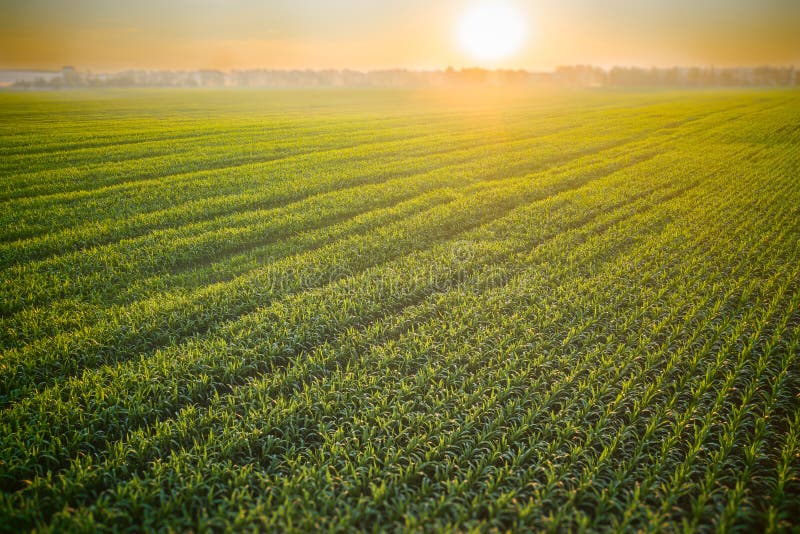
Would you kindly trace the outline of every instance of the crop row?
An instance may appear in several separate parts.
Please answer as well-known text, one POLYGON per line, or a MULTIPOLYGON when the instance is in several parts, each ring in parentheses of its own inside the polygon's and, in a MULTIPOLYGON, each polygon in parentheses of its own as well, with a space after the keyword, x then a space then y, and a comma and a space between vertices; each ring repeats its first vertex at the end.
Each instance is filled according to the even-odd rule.
POLYGON ((32 113, 21 134, 0 126, 0 148, 21 158, 64 165, 65 193, 10 201, 25 218, 49 217, 29 239, 3 242, 0 378, 0 530, 370 530, 542 530, 553 531, 792 530, 800 501, 800 192, 797 188, 800 109, 792 92, 559 95, 547 105, 511 93, 507 103, 422 97, 414 115, 398 94, 308 93, 301 98, 276 91, 273 101, 232 102, 217 109, 220 131, 217 137, 200 104, 221 101, 219 95, 199 93, 162 133, 150 129, 160 103, 153 92, 150 110, 135 111, 135 99, 83 102, 79 92, 55 103, 40 95, 42 109, 87 109, 85 134, 75 126, 47 135, 47 114, 32 113), (197 164, 206 171, 71 190, 68 167, 118 141, 117 156, 167 148, 182 138, 181 154, 216 146, 197 164), (345 136, 363 126, 353 148, 315 153, 274 163, 210 170, 209 161, 236 155, 223 141, 256 135, 260 120, 293 136, 299 150, 315 147, 311 132, 337 132, 345 136), (372 143, 367 129, 408 139, 372 143), (115 212, 115 196, 130 191, 129 211, 115 212), (101 124, 107 119, 132 127, 127 134, 101 124), (42 145, 24 157, 25 140, 39 138, 42 145))
MULTIPOLYGON (((420 380, 420 385, 427 384, 426 379, 430 377, 421 377, 420 380)), ((188 426, 182 428, 184 428, 188 431, 190 429, 196 429, 196 427, 190 425, 188 426)), ((241 404, 237 402, 238 403, 232 403, 228 406, 235 407, 233 406, 238 406, 241 404)), ((461 322, 457 317, 454 321, 455 324, 461 324, 461 322)), ((469 307, 469 309, 481 309, 481 307, 479 306, 472 306, 474 307, 469 307)), ((126 465, 130 466, 130 458, 128 458, 126 465)), ((492 403, 490 402, 491 405, 495 406, 499 404, 500 403, 492 403)), ((673 306, 670 306, 665 309, 672 310, 673 306)), ((619 271, 614 270, 610 271, 613 273, 617 273, 619 271)), ((691 271, 687 270, 687 274, 691 274, 691 271)), ((457 406, 461 406, 463 404, 459 403, 458 402, 457 406)), ((165 510, 164 513, 169 513, 169 510, 165 510)), ((140 449, 140 447, 135 447, 132 449, 140 449)), ((376 367, 379 368, 385 368, 385 366, 379 366, 381 367, 376 367)), ((313 376, 317 373, 311 373, 312 377, 313 376)), ((469 329, 465 327, 465 330, 469 331, 469 329)), ((392 420, 397 419, 393 417, 394 418, 389 418, 392 420)), ((228 451, 223 451, 229 453, 230 453, 229 449, 228 451)), ((468 433, 469 427, 468 429, 467 427, 467 435, 468 433)), ((243 437, 239 436, 239 440, 243 437)), ((438 331, 435 329, 431 331, 438 331)), ((491 398, 490 400, 496 400, 492 398, 491 398)), ((393 399, 389 399, 388 403, 390 401, 393 399)), ((216 411, 212 412, 210 413, 216 413, 216 411)), ((136 486, 140 488, 141 490, 141 486, 136 486)), ((402 376, 405 376, 404 372, 402 376)), ((583 289, 586 290, 585 286, 583 289)), ((217 440, 218 438, 220 436, 217 436, 217 440)), ((472 346, 471 344, 468 346, 472 346)), ((516 333, 519 334, 519 332, 516 333)), ((624 280, 623 283, 624 285, 624 280)), ((515 293, 518 294, 520 293, 515 293)), ((506 354, 508 353, 503 353, 506 354)), ((587 382, 590 383, 592 382, 587 382)))

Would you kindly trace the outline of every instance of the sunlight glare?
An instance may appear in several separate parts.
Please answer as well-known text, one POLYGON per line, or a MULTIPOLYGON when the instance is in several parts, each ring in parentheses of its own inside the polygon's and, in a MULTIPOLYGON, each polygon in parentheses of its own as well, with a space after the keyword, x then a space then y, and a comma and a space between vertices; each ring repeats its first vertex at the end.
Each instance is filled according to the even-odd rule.
POLYGON ((457 30, 457 36, 460 46, 478 61, 496 61, 510 56, 519 50, 524 42, 526 30, 522 15, 513 5, 503 2, 482 1, 469 7, 460 20, 457 30))

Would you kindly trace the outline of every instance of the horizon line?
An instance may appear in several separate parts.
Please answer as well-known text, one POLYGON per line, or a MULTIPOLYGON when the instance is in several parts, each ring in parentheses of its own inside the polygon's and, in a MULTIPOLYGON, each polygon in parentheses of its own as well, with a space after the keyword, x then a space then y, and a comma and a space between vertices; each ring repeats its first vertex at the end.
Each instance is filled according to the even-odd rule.
POLYGON ((83 68, 68 64, 63 65, 59 68, 11 67, 0 66, 0 72, 28 72, 59 73, 65 70, 94 74, 105 73, 119 73, 133 71, 164 72, 219 72, 226 73, 256 71, 289 72, 327 72, 336 71, 340 72, 373 73, 395 71, 414 73, 430 73, 454 71, 518 72, 552 74, 563 68, 588 68, 606 71, 617 69, 667 70, 674 69, 711 69, 728 70, 766 68, 777 69, 791 69, 800 68, 793 63, 762 63, 740 64, 733 66, 727 66, 712 64, 673 64, 668 66, 633 64, 616 64, 609 66, 587 63, 570 63, 558 65, 549 69, 536 69, 528 67, 511 67, 455 66, 449 65, 444 67, 428 68, 402 67, 365 68, 347 67, 297 67, 293 68, 265 66, 227 69, 210 67, 181 68, 124 67, 116 69, 101 69, 83 68))

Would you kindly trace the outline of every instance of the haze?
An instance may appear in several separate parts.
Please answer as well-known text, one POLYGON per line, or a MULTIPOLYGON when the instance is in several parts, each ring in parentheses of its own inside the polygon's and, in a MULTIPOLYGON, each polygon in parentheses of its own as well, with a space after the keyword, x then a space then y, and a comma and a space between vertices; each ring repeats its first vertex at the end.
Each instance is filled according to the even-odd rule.
POLYGON ((796 0, 681 0, 659 1, 611 0, 602 3, 589 0, 565 0, 558 2, 519 0, 513 3, 524 17, 528 36, 518 52, 502 59, 482 60, 468 54, 453 35, 460 16, 470 7, 472 0, 407 0, 400 2, 365 0, 140 0, 136 2, 89 0, 34 0, 25 2, 0 0, 0 68, 56 69, 65 64, 96 70, 135 68, 157 69, 334 68, 374 69, 399 67, 416 69, 477 66, 492 68, 550 69, 561 64, 630 65, 651 66, 698 65, 731 66, 765 64, 781 65, 800 64, 800 3, 796 0))

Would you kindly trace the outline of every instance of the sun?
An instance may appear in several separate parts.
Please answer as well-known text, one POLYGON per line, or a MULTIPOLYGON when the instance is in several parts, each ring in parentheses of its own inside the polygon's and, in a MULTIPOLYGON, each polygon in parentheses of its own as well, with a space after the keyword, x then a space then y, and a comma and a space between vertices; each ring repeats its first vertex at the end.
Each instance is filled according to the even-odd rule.
POLYGON ((504 59, 518 52, 524 43, 526 35, 526 27, 523 16, 517 8, 507 2, 487 1, 474 3, 462 14, 457 27, 457 38, 460 46, 476 60, 490 62, 504 59))

